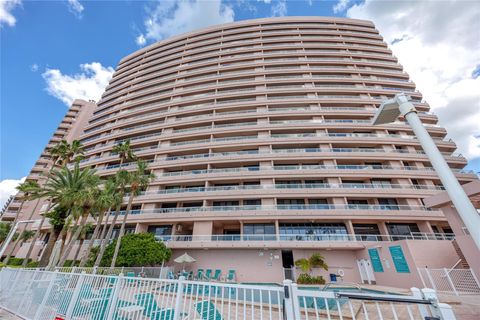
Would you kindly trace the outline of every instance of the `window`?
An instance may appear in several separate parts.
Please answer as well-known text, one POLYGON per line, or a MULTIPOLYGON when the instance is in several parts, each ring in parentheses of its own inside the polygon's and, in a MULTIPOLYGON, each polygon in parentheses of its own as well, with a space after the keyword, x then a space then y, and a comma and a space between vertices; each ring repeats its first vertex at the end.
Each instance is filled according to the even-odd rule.
POLYGON ((347 230, 344 224, 340 223, 280 223, 279 228, 280 240, 311 241, 334 240, 340 240, 347 238, 342 236, 347 234, 347 230))
POLYGON ((411 239, 413 238, 412 235, 413 232, 420 232, 419 228, 418 228, 417 224, 413 223, 388 223, 386 224, 390 235, 393 235, 392 240, 400 240, 408 238, 411 239))
POLYGON ((359 239, 363 241, 376 241, 383 240, 377 235, 381 235, 377 224, 353 224, 354 232, 356 236, 356 239, 359 239))
POLYGON ((164 225, 162 226, 149 226, 148 228, 148 232, 154 234, 156 240, 159 241, 166 241, 171 240, 172 229, 172 225, 164 225))
POLYGON ((244 240, 256 241, 269 240, 276 240, 275 229, 275 224, 244 224, 243 229, 243 234, 244 240))
POLYGON ((377 200, 382 210, 399 210, 399 207, 397 202, 396 199, 390 198, 381 198, 377 200))

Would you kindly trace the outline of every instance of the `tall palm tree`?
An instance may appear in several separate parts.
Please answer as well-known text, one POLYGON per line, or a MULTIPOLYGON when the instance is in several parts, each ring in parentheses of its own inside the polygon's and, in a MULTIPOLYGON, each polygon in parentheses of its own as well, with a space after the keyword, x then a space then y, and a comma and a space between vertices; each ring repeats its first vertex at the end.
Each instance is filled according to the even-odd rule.
POLYGON ((114 215, 107 233, 103 239, 102 237, 98 255, 94 264, 94 266, 99 266, 107 245, 109 240, 112 236, 115 225, 117 220, 120 213, 122 203, 128 187, 130 180, 130 175, 128 171, 124 170, 120 170, 115 174, 114 178, 116 189, 116 193, 120 200, 116 202, 115 213, 114 215))
MULTIPOLYGON (((25 202, 31 199, 34 193, 37 192, 40 188, 37 182, 32 180, 28 180, 16 187, 17 190, 22 193, 22 201, 18 209, 13 222, 12 226, 15 226, 19 218, 20 214, 25 202)), ((25 226, 19 236, 15 241, 11 249, 5 258, 4 263, 7 264, 11 257, 11 256, 16 249, 18 245, 26 239, 23 235, 27 230, 25 226)))
POLYGON ((116 244, 114 253, 111 264, 111 268, 115 267, 115 265, 118 254, 120 248, 121 240, 124 234, 126 221, 131 209, 134 197, 139 195, 139 193, 147 188, 150 182, 154 177, 152 173, 147 170, 147 165, 144 161, 140 160, 137 163, 137 169, 129 174, 129 198, 126 211, 125 212, 116 244))
MULTIPOLYGON (((72 259, 72 266, 74 265, 77 260, 85 241, 89 233, 93 230, 93 226, 91 223, 87 223, 82 229, 79 237, 80 239, 80 241, 76 249, 76 251, 73 258, 72 259)), ((90 241, 91 242, 93 239, 90 241)))
POLYGON ((38 183, 36 181, 32 180, 26 180, 26 181, 22 183, 16 187, 17 190, 22 193, 21 198, 21 202, 14 219, 13 224, 14 225, 15 225, 19 218, 20 214, 25 202, 29 200, 33 192, 34 192, 38 191, 39 187, 38 183))
POLYGON ((99 236, 100 229, 106 212, 110 212, 112 207, 117 207, 123 200, 117 192, 117 186, 115 180, 111 178, 111 179, 106 180, 100 193, 95 204, 95 209, 98 213, 96 224, 92 237, 88 244, 87 248, 82 258, 79 266, 84 267, 87 262, 92 248, 95 241, 99 236))
POLYGON ((137 159, 137 158, 132 149, 131 150, 130 140, 125 140, 127 141, 121 142, 122 143, 116 145, 112 148, 112 152, 118 154, 120 159, 120 168, 122 167, 123 163, 127 160, 132 161, 137 159))
MULTIPOLYGON (((69 242, 65 247, 58 264, 58 266, 62 267, 67 259, 73 245, 80 235, 82 229, 85 225, 90 214, 95 205, 96 200, 100 193, 99 185, 100 181, 99 177, 96 175, 94 170, 87 168, 80 170, 77 163, 72 171, 64 168, 67 174, 74 174, 74 177, 78 178, 76 189, 72 190, 74 192, 66 192, 65 198, 73 203, 73 207, 78 208, 81 218, 79 226, 72 236, 69 242)), ((61 177, 54 182, 61 182, 61 177)), ((55 194, 54 190, 53 194, 55 194)))
MULTIPOLYGON (((51 148, 49 152, 52 162, 52 166, 49 172, 47 180, 44 184, 47 184, 53 171, 59 166, 64 168, 73 158, 77 163, 83 155, 84 151, 83 147, 79 141, 75 139, 70 145, 66 140, 62 140, 51 148)), ((41 218, 38 228, 31 243, 27 253, 26 258, 22 266, 26 266, 27 261, 30 256, 35 244, 39 237, 44 223, 47 216, 45 213, 41 218)), ((51 244, 50 247, 46 247, 42 256, 42 265, 45 265, 45 261, 50 258, 53 247, 51 244)), ((46 213, 48 213, 54 205, 51 200, 48 199, 46 213)), ((56 242, 56 236, 52 227, 50 238, 54 237, 56 242)), ((40 203, 41 198, 38 198, 35 208, 40 203)), ((55 242, 52 240, 54 245, 55 242)))

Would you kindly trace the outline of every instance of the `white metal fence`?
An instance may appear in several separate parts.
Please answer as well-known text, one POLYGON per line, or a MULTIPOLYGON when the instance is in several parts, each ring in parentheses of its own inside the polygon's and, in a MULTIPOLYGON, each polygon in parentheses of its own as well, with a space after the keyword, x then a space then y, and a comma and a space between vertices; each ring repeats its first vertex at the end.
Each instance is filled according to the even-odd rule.
POLYGON ((443 293, 451 293, 458 295, 480 294, 480 283, 471 269, 447 269, 445 268, 441 269, 419 268, 418 271, 423 284, 426 287, 432 288, 443 293))
POLYGON ((300 288, 289 280, 285 280, 283 286, 263 285, 249 285, 192 281, 181 279, 177 280, 157 279, 78 273, 51 272, 38 270, 28 270, 4 268, 0 272, 0 307, 29 320, 49 320, 58 317, 65 319, 116 320, 132 319, 167 320, 190 319, 212 320, 231 319, 276 319, 280 320, 319 319, 423 319, 427 316, 438 317, 432 319, 455 319, 449 308, 438 303, 435 296, 422 297, 420 293, 410 296, 389 295, 355 292, 337 292, 319 291, 312 288, 300 288), (447 312, 441 312, 444 306, 447 312))

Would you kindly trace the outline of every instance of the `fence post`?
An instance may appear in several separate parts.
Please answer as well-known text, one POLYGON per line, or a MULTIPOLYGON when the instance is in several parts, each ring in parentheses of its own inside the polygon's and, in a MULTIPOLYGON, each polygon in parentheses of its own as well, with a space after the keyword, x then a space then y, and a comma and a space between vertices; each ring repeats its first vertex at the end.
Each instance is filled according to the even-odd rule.
POLYGON ((454 313, 451 306, 447 304, 443 303, 439 303, 439 301, 435 290, 430 289, 426 288, 421 290, 423 297, 431 302, 430 309, 433 316, 438 318, 442 320, 456 320, 454 313))
POLYGON ((117 281, 114 288, 112 298, 111 296, 110 303, 107 318, 107 320, 111 320, 115 318, 114 317, 116 310, 117 306, 117 302, 120 290, 121 290, 123 282, 123 274, 121 274, 117 277, 117 281))
POLYGON ((85 272, 82 272, 79 276, 77 282, 73 291, 72 297, 69 303, 66 314, 66 319, 73 319, 72 315, 78 300, 79 296, 82 291, 82 288, 85 277, 85 272))
POLYGON ((292 292, 292 281, 287 279, 283 281, 284 292, 283 309, 283 319, 286 320, 295 320, 292 292))
POLYGON ((451 278, 449 274, 449 271, 445 268, 443 268, 446 277, 448 282, 449 282, 449 284, 452 288, 453 291, 456 296, 460 296, 459 295, 451 278))
POLYGON ((297 283, 293 282, 291 285, 291 296, 294 313, 295 318, 296 320, 300 320, 301 319, 300 310, 300 306, 298 296, 298 287, 297 283))
MULTIPOLYGON (((420 305, 419 303, 418 308, 419 312, 422 318, 423 319, 424 319, 429 316, 429 314, 426 307, 424 305, 420 305)), ((421 290, 415 287, 413 287, 409 290, 412 292, 412 296, 416 298, 422 299, 424 298, 422 294, 421 290)))
POLYGON ((37 310, 33 319, 35 320, 40 319, 41 314, 47 302, 54 284, 58 275, 58 272, 56 271, 52 273, 54 274, 53 279, 51 279, 48 286, 44 296, 37 310))
POLYGON ((94 266, 92 270, 92 274, 96 275, 97 273, 97 266, 94 266))
POLYGON ((437 290, 435 283, 433 280, 433 278, 431 276, 430 272, 428 268, 425 268, 426 273, 429 280, 431 284, 433 289, 436 290, 437 290))
POLYGON ((177 288, 175 306, 174 311, 174 315, 173 320, 177 320, 180 318, 181 312, 181 306, 183 298, 183 290, 184 286, 185 276, 180 276, 178 280, 178 284, 177 288))
POLYGON ((25 293, 21 299, 18 309, 21 310, 26 298, 29 296, 30 292, 32 289, 33 284, 35 281, 37 274, 40 270, 39 269, 35 269, 35 270, 31 279, 31 280, 27 286, 26 285, 25 293))

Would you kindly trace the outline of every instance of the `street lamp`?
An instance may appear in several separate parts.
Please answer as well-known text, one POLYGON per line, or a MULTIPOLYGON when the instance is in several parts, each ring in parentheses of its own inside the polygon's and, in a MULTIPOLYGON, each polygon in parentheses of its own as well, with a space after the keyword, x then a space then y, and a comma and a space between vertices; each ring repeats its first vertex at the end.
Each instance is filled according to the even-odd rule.
POLYGON ((480 216, 476 210, 448 165, 419 118, 416 110, 413 104, 409 101, 409 97, 403 93, 399 93, 392 99, 387 100, 382 103, 373 120, 373 125, 383 124, 393 122, 399 115, 403 116, 411 127, 447 192, 451 200, 477 246, 480 250, 480 216))
POLYGON ((13 237, 15 233, 18 228, 19 224, 26 223, 26 224, 35 222, 38 220, 24 220, 20 221, 17 221, 17 222, 11 229, 0 250, 0 258, 1 258, 6 249, 13 237))

